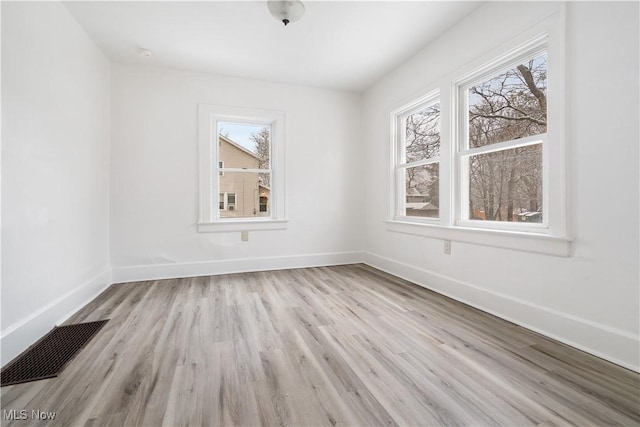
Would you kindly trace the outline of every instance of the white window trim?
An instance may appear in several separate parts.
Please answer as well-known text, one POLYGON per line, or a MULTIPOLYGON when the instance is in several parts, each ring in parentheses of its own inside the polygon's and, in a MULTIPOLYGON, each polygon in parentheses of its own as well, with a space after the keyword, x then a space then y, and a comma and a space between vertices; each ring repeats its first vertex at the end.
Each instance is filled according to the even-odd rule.
POLYGON ((515 231, 496 230, 464 227, 460 226, 445 226, 403 221, 386 220, 386 230, 390 231, 439 239, 515 250, 550 255, 565 257, 569 256, 571 252, 571 243, 572 239, 564 237, 557 237, 548 235, 515 231))
MULTIPOLYGON (((209 104, 199 104, 199 215, 197 226, 199 232, 223 232, 285 229, 287 225, 286 212, 285 183, 285 116, 283 112, 239 107, 209 104), (216 188, 218 165, 217 122, 228 122, 254 124, 262 124, 271 126, 271 169, 257 171, 261 172, 271 172, 271 217, 241 218, 219 218, 219 188, 216 188)), ((243 168, 242 172, 252 172, 243 168)), ((226 168, 227 173, 234 170, 226 168)))
POLYGON ((389 178, 390 192, 386 230, 439 239, 559 256, 571 256, 571 239, 569 233, 568 212, 565 110, 565 14, 563 9, 540 23, 524 31, 501 46, 480 56, 460 70, 450 73, 433 84, 430 88, 402 103, 391 112, 390 128, 391 144, 389 178), (490 75, 507 63, 533 51, 536 47, 547 51, 549 79, 548 84, 550 96, 547 114, 555 120, 550 120, 547 133, 520 142, 526 143, 547 138, 549 143, 543 143, 543 216, 548 223, 540 225, 516 223, 486 222, 465 220, 462 214, 463 203, 461 186, 463 182, 459 159, 462 154, 460 149, 464 139, 459 137, 462 110, 457 108, 461 101, 459 87, 490 75), (441 119, 439 221, 427 221, 398 215, 398 198, 403 192, 397 179, 396 166, 398 162, 399 144, 397 124, 398 115, 413 108, 439 92, 441 119))

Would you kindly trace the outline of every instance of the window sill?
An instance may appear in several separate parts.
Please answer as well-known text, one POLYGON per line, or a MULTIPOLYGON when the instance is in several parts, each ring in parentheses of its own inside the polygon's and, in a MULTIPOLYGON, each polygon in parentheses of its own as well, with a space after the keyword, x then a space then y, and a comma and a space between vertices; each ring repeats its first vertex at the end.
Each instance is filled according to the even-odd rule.
POLYGON ((274 219, 261 219, 257 220, 249 219, 239 220, 224 220, 213 222, 199 222, 197 225, 198 232, 202 233, 215 232, 253 231, 268 230, 279 230, 286 229, 287 227, 288 220, 274 219))
POLYGON ((456 226, 446 226, 424 223, 417 223, 393 220, 387 220, 386 229, 390 231, 439 239, 463 242, 487 246, 565 257, 570 256, 572 239, 565 237, 559 237, 525 232, 471 228, 456 226))

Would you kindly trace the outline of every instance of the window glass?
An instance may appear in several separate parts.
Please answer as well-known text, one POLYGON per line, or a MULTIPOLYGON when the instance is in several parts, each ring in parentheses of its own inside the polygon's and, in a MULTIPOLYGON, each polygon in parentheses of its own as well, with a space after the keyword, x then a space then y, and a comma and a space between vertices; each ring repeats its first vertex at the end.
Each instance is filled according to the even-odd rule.
POLYGON ((219 148, 219 168, 226 168, 257 169, 270 169, 271 131, 270 126, 255 124, 240 124, 229 122, 218 122, 219 148))
POLYGON ((476 155, 469 156, 469 219, 477 220, 523 222, 542 222, 542 142, 538 144, 476 155))
POLYGON ((432 163, 427 165, 406 168, 405 173, 405 214, 408 216, 413 216, 437 218, 439 215, 439 163, 432 163))
POLYGON ((473 86, 467 90, 468 113, 468 147, 473 148, 545 133, 547 132, 547 55, 544 53, 473 86))
POLYGON ((406 164, 420 160, 439 157, 440 153, 440 104, 436 103, 423 108, 406 116, 405 121, 405 142, 406 164))
POLYGON ((199 172, 199 199, 198 232, 217 232, 243 230, 273 230, 286 228, 286 217, 284 143, 284 124, 285 114, 281 111, 258 109, 224 105, 198 104, 199 172))
POLYGON ((243 172, 228 172, 223 176, 219 178, 219 189, 224 192, 220 194, 221 200, 220 205, 222 210, 224 197, 226 196, 226 211, 220 211, 220 218, 249 218, 261 216, 270 216, 270 209, 261 210, 261 200, 268 201, 264 204, 268 207, 268 202, 271 196, 271 188, 262 183, 269 180, 271 173, 243 172))

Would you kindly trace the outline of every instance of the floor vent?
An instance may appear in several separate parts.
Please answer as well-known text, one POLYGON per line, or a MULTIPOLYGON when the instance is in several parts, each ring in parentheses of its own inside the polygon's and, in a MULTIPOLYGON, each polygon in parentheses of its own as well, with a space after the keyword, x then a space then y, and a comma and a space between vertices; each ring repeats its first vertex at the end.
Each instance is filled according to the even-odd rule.
POLYGON ((6 365, 0 373, 1 387, 55 377, 60 373, 69 362, 93 337, 105 325, 108 320, 97 321, 56 327, 46 335, 6 365))

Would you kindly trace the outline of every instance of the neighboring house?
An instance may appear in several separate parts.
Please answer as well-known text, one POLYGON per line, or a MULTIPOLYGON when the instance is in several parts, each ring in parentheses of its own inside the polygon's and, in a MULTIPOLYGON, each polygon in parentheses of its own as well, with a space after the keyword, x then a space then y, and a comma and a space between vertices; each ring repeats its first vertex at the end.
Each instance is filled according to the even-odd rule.
POLYGON ((408 188, 406 191, 406 200, 405 207, 407 216, 435 217, 439 217, 439 208, 428 201, 430 196, 422 194, 415 188, 408 188))
POLYGON ((437 218, 439 215, 439 208, 430 203, 406 203, 406 215, 411 216, 432 217, 437 218))
POLYGON ((406 189, 406 201, 408 204, 411 203, 426 203, 428 200, 428 196, 421 194, 416 188, 412 187, 406 189))
MULTIPOLYGON (((270 216, 270 188, 261 184, 259 173, 246 172, 230 172, 220 172, 219 183, 219 208, 220 218, 270 216)), ((256 154, 238 144, 227 137, 219 135, 219 155, 221 168, 258 169, 260 159, 256 154)))

